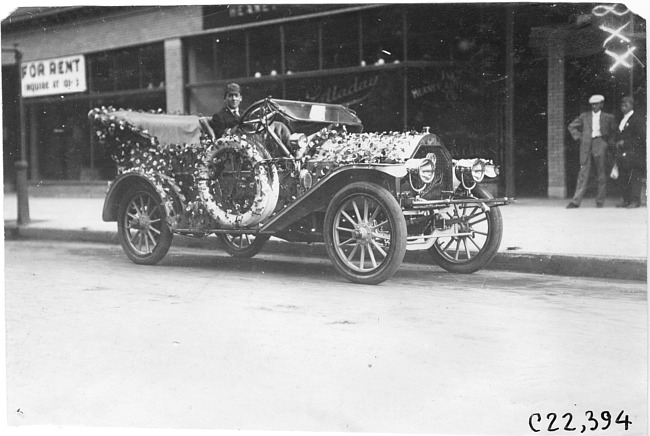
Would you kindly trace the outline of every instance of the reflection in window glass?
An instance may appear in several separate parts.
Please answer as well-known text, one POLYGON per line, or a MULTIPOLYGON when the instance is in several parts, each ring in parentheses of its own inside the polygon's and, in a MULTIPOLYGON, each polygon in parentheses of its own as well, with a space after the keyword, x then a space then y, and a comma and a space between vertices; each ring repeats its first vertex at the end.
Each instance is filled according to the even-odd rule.
POLYGON ((138 89, 140 83, 139 72, 138 51, 130 50, 124 50, 124 51, 117 53, 114 58, 115 71, 116 75, 116 89, 122 90, 125 89, 138 89))
POLYGON ((150 46, 132 48, 97 54, 89 56, 91 90, 101 92, 135 89, 160 87, 164 86, 164 51, 162 43, 150 46))
POLYGON ((319 57, 318 23, 309 21, 290 24, 285 25, 285 45, 286 67, 287 72, 292 72, 316 70, 319 68, 318 55, 319 57))
POLYGON ((359 65, 359 35, 358 14, 346 14, 344 15, 337 15, 323 19, 323 68, 328 69, 350 67, 359 65))
POLYGON ((101 92, 104 91, 112 91, 114 87, 113 84, 112 62, 108 55, 104 53, 95 57, 91 57, 89 60, 89 65, 91 66, 92 90, 101 92))
POLYGON ((163 87, 165 78, 164 55, 164 49, 161 43, 151 46, 143 47, 140 54, 141 80, 140 87, 145 88, 163 87))
POLYGON ((363 59, 367 65, 390 63, 397 61, 402 61, 404 57, 403 50, 403 29, 401 8, 380 8, 382 9, 369 11, 363 14, 363 59))
POLYGON ((242 77, 246 75, 245 34, 241 31, 216 35, 215 40, 216 66, 216 78, 224 79, 229 78, 242 77))
POLYGON ((249 33, 250 37, 250 74, 255 75, 258 73, 263 75, 281 74, 280 67, 281 52, 280 45, 280 34, 279 27, 273 26, 254 29, 249 33))
POLYGON ((446 61, 468 56, 468 51, 476 35, 476 30, 469 24, 477 18, 472 15, 475 8, 470 5, 452 4, 454 5, 437 4, 433 5, 414 7, 408 10, 408 54, 409 60, 428 61, 446 61))

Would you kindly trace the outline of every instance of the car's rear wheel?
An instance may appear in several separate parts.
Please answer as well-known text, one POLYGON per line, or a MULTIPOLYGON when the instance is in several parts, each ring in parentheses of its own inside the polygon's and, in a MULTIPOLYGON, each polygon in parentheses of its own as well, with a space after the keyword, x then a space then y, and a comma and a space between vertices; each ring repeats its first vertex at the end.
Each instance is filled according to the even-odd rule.
POLYGON ((118 210, 118 236, 121 244, 126 254, 134 263, 150 265, 158 263, 166 254, 171 246, 172 234, 166 222, 166 211, 159 196, 152 188, 142 186, 128 193, 120 204, 118 210))
MULTIPOLYGON (((503 227, 501 213, 498 207, 485 208, 478 204, 453 205, 452 211, 446 213, 446 220, 458 220, 457 229, 463 235, 438 238, 429 250, 436 263, 446 270, 455 273, 473 273, 485 267, 497 254, 502 238, 503 227)), ((475 197, 481 199, 488 199, 493 197, 483 188, 477 185, 472 192, 475 197)))
POLYGON ((219 238, 226 252, 232 256, 238 258, 249 258, 254 256, 259 253, 269 238, 269 236, 265 235, 239 234, 241 235, 223 234, 219 234, 219 238))
POLYGON ((407 231, 404 215, 395 198, 385 189, 373 183, 359 182, 347 186, 337 193, 332 200, 325 217, 324 232, 327 253, 339 273, 354 283, 369 284, 378 284, 390 278, 401 265, 406 251, 407 231))

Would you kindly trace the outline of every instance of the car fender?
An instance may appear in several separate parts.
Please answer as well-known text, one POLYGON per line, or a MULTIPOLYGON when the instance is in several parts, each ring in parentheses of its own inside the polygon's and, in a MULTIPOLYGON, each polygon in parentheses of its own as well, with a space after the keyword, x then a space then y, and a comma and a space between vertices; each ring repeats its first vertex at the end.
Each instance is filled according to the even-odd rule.
POLYGON ((119 205, 123 197, 132 189, 139 185, 147 186, 153 189, 160 197, 165 208, 168 225, 172 228, 177 227, 179 216, 179 210, 185 207, 186 200, 179 187, 173 179, 160 175, 156 175, 135 170, 124 173, 111 183, 106 197, 104 203, 102 214, 103 221, 117 221, 117 213, 119 205))
POLYGON ((278 232, 312 212, 326 209, 334 195, 347 184, 357 181, 365 181, 382 185, 395 194, 398 180, 408 174, 405 165, 385 164, 355 164, 353 165, 346 165, 335 169, 325 174, 308 190, 294 201, 287 207, 277 213, 260 228, 260 232, 278 232))

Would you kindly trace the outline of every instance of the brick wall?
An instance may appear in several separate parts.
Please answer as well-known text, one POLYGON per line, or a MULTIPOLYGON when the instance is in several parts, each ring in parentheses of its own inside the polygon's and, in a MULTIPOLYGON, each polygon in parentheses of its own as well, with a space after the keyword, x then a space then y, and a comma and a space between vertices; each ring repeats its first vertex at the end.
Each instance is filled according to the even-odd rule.
POLYGON ((548 69, 548 100, 547 105, 548 127, 548 150, 547 154, 548 170, 548 198, 566 198, 567 193, 565 163, 565 137, 566 133, 565 118, 565 60, 564 45, 562 40, 550 39, 549 44, 548 69))

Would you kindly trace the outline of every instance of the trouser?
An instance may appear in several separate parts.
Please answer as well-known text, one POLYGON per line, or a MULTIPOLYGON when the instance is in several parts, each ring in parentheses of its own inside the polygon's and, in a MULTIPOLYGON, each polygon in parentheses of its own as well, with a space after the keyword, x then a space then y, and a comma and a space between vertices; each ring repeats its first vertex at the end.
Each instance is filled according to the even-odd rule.
POLYGON ((596 154, 592 151, 595 149, 596 141, 606 142, 601 138, 596 138, 592 140, 591 151, 585 163, 581 167, 578 176, 577 184, 572 203, 580 205, 586 191, 591 172, 592 162, 595 167, 597 180, 597 190, 596 203, 604 203, 606 196, 606 185, 607 181, 606 166, 606 155, 605 151, 606 147, 600 147, 604 150, 598 154, 596 154))
POLYGON ((619 181, 622 193, 623 201, 625 204, 636 203, 640 203, 640 199, 643 179, 646 171, 638 168, 625 168, 619 165, 619 181))

